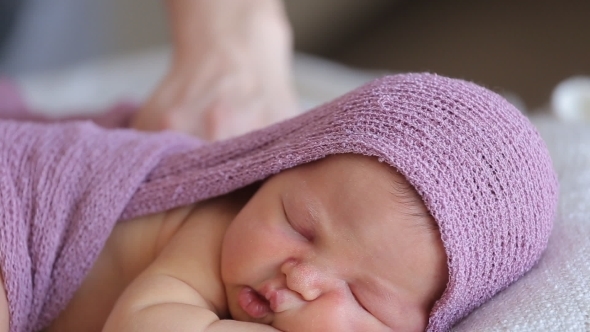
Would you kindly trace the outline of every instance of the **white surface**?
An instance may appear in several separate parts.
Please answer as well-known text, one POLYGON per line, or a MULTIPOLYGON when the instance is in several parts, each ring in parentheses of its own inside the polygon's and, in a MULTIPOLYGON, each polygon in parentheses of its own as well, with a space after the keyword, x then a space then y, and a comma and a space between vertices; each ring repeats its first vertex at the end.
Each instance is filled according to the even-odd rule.
MULTIPOLYGON (((33 110, 42 110, 53 115, 62 115, 74 113, 98 111, 106 108, 123 99, 135 101, 143 101, 155 87, 166 72, 170 56, 169 50, 165 48, 151 50, 153 51, 89 61, 63 70, 45 72, 29 75, 23 75, 16 78, 18 84, 22 89, 28 104, 33 110)), ((295 84, 300 95, 302 110, 332 99, 376 77, 378 73, 371 73, 354 70, 338 64, 303 54, 297 54, 294 61, 295 84)))
MULTIPOLYGON (((457 326, 453 331, 590 331, 590 126, 567 124, 548 117, 532 117, 533 121, 546 141, 552 155, 560 182, 560 202, 554 230, 547 250, 537 266, 521 279, 478 309, 457 326)), ((52 114, 64 114, 64 110, 97 110, 108 106, 124 97, 142 100, 155 85, 165 70, 168 56, 166 50, 157 50, 153 52, 89 63, 63 71, 18 78, 27 98, 35 109, 44 110, 52 114)), ((298 54, 295 64, 297 88, 301 95, 301 103, 306 108, 331 99, 375 77, 375 73, 360 72, 333 63, 298 54)))
POLYGON ((123 99, 138 101, 143 100, 157 84, 159 79, 165 74, 170 53, 162 49, 151 52, 134 54, 127 56, 108 58, 86 62, 63 70, 51 71, 17 77, 17 83, 22 90, 28 105, 34 110, 41 110, 52 115, 61 115, 73 113, 99 111, 106 108, 123 99))

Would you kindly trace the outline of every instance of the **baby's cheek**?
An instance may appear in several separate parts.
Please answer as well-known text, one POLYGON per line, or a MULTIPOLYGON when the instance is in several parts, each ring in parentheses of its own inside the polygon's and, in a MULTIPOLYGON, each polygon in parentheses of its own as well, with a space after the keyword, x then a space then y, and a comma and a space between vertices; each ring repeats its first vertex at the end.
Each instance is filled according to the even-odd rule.
POLYGON ((308 302, 299 310, 287 313, 282 317, 277 317, 274 326, 279 329, 287 331, 308 331, 312 332, 327 331, 351 332, 364 330, 362 322, 365 318, 360 310, 347 296, 344 292, 334 292, 329 294, 324 294, 314 301, 308 302))

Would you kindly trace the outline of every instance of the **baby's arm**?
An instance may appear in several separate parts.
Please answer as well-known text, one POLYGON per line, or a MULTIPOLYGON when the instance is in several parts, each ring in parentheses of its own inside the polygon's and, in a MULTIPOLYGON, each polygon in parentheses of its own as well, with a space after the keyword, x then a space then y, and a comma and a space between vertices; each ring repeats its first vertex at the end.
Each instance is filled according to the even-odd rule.
POLYGON ((164 273, 151 272, 143 275, 136 280, 126 291, 111 314, 102 332, 117 331, 140 331, 144 332, 157 331, 184 331, 189 332, 205 331, 209 332, 220 331, 263 331, 274 332, 278 331, 270 326, 253 323, 228 320, 222 320, 210 309, 211 305, 193 288, 183 281, 164 273))
POLYGON ((192 331, 261 331, 274 332, 278 331, 270 326, 246 322, 227 320, 221 320, 220 316, 228 316, 224 287, 220 275, 220 257, 221 243, 227 226, 233 217, 228 211, 227 205, 220 201, 204 209, 195 209, 171 238, 167 242, 153 263, 134 280, 130 284, 119 298, 104 327, 103 332, 116 331, 192 331))

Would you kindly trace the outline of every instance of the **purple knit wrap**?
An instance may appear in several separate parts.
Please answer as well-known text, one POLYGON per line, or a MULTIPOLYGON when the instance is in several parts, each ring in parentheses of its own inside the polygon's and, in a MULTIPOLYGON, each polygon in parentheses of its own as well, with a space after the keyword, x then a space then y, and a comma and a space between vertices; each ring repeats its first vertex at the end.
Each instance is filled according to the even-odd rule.
POLYGON ((530 122, 500 96, 474 84, 429 74, 409 74, 391 76, 376 80, 337 99, 288 121, 230 140, 205 145, 195 139, 175 133, 144 134, 129 130, 106 130, 89 123, 34 124, 15 121, 0 121, 0 261, 10 306, 11 331, 31 331, 45 327, 64 309, 92 265, 117 221, 166 210, 230 192, 283 170, 333 154, 352 153, 374 156, 398 169, 416 189, 439 226, 448 259, 449 279, 446 290, 431 312, 428 331, 445 331, 470 312, 532 268, 546 246, 557 201, 557 181, 546 147, 530 122))

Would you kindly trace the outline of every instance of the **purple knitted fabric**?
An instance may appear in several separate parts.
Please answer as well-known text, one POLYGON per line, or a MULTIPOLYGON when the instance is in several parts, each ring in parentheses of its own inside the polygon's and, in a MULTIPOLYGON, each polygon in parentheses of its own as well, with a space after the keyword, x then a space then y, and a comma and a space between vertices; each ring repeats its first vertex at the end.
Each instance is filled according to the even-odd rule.
POLYGON ((557 180, 545 145, 529 121, 500 96, 474 84, 429 74, 405 74, 379 79, 298 117, 234 139, 205 145, 190 137, 172 133, 144 134, 128 130, 105 130, 88 123, 35 124, 0 120, 0 265, 3 270, 10 308, 11 331, 32 331, 48 325, 66 305, 92 265, 117 221, 169 209, 227 193, 286 169, 333 154, 352 153, 374 156, 398 169, 416 189, 439 226, 448 259, 449 279, 446 290, 431 312, 428 331, 445 331, 467 314, 529 270, 539 258, 547 243, 557 202, 557 180))

